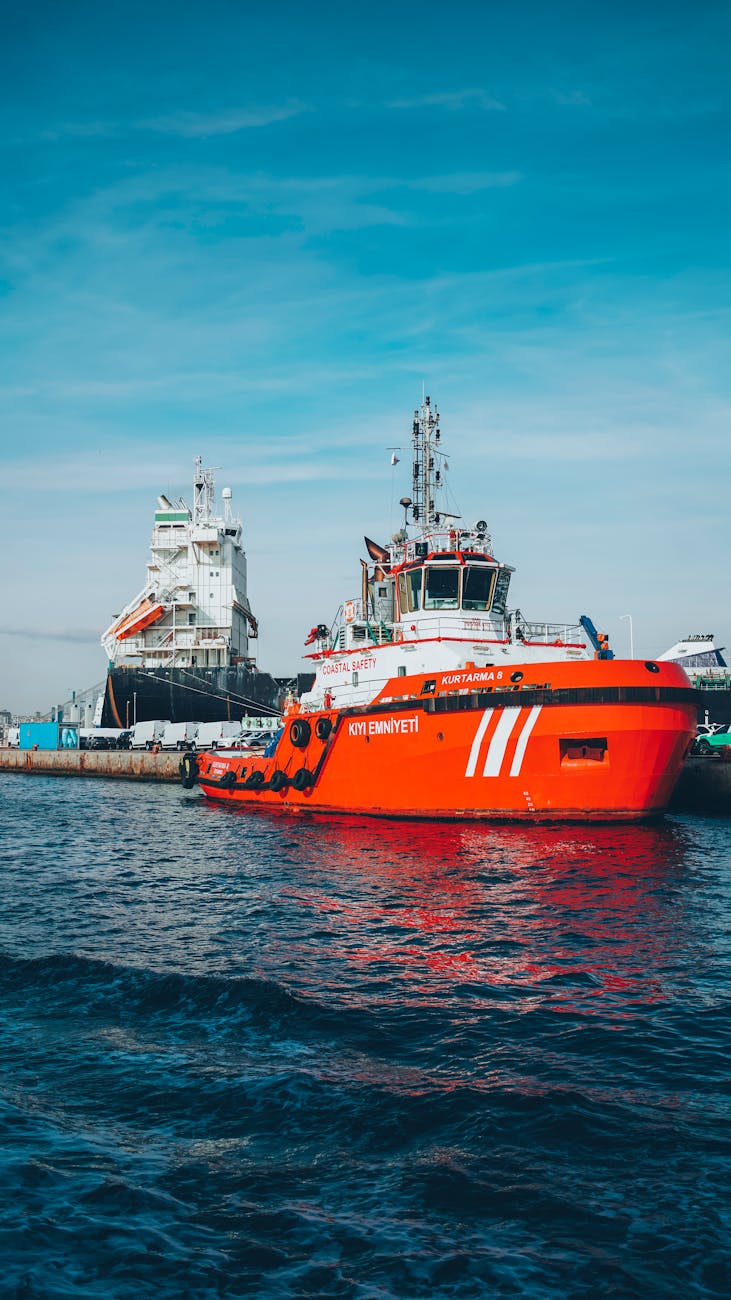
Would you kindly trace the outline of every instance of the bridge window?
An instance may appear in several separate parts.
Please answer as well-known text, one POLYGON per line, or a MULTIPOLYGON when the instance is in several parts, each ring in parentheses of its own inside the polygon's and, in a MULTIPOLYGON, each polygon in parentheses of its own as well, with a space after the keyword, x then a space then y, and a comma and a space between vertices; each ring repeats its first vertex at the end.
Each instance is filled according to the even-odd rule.
POLYGON ((510 570, 505 569, 501 569, 498 573, 495 588, 493 603, 493 610, 501 615, 505 613, 508 590, 511 576, 510 570))
POLYGON ((401 613, 418 611, 421 607, 422 568, 420 567, 401 574, 399 578, 399 592, 401 613))
POLYGON ((456 567, 435 567, 426 567, 425 573, 424 604, 424 609, 438 609, 459 608, 459 584, 460 570, 456 567))
POLYGON ((466 610, 480 610, 485 611, 489 609, 494 575, 494 570, 484 566, 469 566, 464 569, 462 607, 466 610))

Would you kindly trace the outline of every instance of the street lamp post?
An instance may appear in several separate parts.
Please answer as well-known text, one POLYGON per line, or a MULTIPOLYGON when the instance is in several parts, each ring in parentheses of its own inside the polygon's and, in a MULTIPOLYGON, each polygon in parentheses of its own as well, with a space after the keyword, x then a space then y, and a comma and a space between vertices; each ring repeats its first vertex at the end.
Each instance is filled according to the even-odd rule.
POLYGON ((634 659, 633 630, 633 623, 632 616, 628 614, 620 616, 620 620, 627 620, 629 623, 630 651, 630 658, 634 659))

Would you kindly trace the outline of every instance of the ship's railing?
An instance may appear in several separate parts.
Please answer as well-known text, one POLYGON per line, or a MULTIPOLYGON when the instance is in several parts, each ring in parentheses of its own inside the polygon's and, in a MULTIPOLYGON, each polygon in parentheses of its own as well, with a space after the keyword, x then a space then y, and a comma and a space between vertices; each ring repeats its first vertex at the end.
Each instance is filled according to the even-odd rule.
POLYGON ((230 629, 226 626, 213 626, 205 628, 183 625, 173 628, 167 628, 154 639, 147 639, 138 652, 147 660, 151 658, 159 661, 161 666, 172 666, 180 654, 189 654, 198 647, 206 649, 211 647, 215 644, 219 647, 228 645, 230 629))
POLYGON ((574 624, 527 621, 517 612, 510 616, 512 628, 512 635, 515 640, 528 643, 586 645, 586 635, 579 623, 574 624))
POLYGON ((420 612, 409 615, 399 623, 387 622, 376 619, 370 611, 363 617, 361 601, 355 600, 343 606, 343 616, 334 624, 334 631, 329 644, 334 649, 351 649, 410 641, 451 639, 505 642, 508 638, 504 619, 500 616, 494 619, 486 614, 481 615, 459 610, 449 614, 437 613, 429 615, 420 612))
POLYGON ((514 643, 530 645, 571 646, 586 647, 586 636, 580 624, 525 620, 519 610, 504 616, 498 613, 460 610, 427 613, 421 610, 405 616, 399 623, 387 623, 376 619, 359 597, 342 605, 330 630, 329 639, 318 645, 340 650, 410 641, 454 639, 503 644, 514 643))
MULTIPOLYGON (((722 690, 731 689, 731 671, 722 668, 700 671, 690 668, 684 668, 694 686, 702 690, 722 690)), ((681 662, 680 666, 685 667, 681 662)))
POLYGON ((404 538, 391 544, 389 548, 391 564, 399 564, 421 558, 426 554, 445 552, 468 551, 492 556, 493 552, 492 540, 488 532, 469 528, 445 528, 435 527, 413 539, 404 538))
POLYGON ((491 619, 487 613, 483 614, 457 610, 452 613, 436 613, 432 614, 416 613, 406 616, 397 627, 397 637, 405 641, 446 639, 502 641, 507 638, 502 618, 491 619))

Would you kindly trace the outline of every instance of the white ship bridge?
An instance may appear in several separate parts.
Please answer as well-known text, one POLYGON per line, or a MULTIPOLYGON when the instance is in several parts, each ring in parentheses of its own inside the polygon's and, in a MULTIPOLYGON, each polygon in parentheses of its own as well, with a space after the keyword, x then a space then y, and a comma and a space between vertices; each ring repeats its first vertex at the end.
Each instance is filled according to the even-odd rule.
POLYGON ((229 488, 222 490, 223 513, 217 513, 213 470, 203 468, 200 456, 195 462, 192 509, 182 497, 174 503, 164 496, 158 496, 145 586, 114 619, 101 640, 111 666, 127 665, 151 668, 187 667, 223 667, 249 661, 249 638, 257 636, 257 624, 251 612, 247 595, 246 557, 242 547, 242 521, 232 513, 232 494, 229 488))
MULTIPOLYGON (((495 559, 486 521, 482 520, 463 528, 459 516, 439 509, 438 498, 444 487, 444 456, 440 446, 439 414, 427 398, 413 419, 413 496, 401 498, 405 524, 386 547, 365 539, 370 561, 361 561, 360 591, 341 605, 331 626, 319 624, 311 630, 308 642, 316 676, 312 691, 303 698, 303 707, 314 709, 330 703, 339 706, 366 702, 392 678, 471 668, 505 686, 510 681, 510 665, 590 658, 594 651, 591 622, 528 621, 518 609, 508 610, 508 597, 513 568, 495 559)), ((601 642, 598 652, 609 657, 601 642)))

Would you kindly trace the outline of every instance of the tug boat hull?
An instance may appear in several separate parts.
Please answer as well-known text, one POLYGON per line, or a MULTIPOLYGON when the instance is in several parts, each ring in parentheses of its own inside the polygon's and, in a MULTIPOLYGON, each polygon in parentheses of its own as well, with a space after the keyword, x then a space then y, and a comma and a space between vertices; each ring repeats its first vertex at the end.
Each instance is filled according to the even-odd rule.
POLYGON ((675 666, 616 661, 552 665, 552 684, 492 691, 459 687, 460 674, 449 674, 450 690, 424 678, 391 680, 370 704, 337 710, 290 711, 275 753, 268 758, 243 751, 199 755, 195 761, 200 786, 207 798, 254 808, 410 818, 556 820, 634 820, 660 813, 667 805, 696 731, 696 698, 683 671, 675 666))

